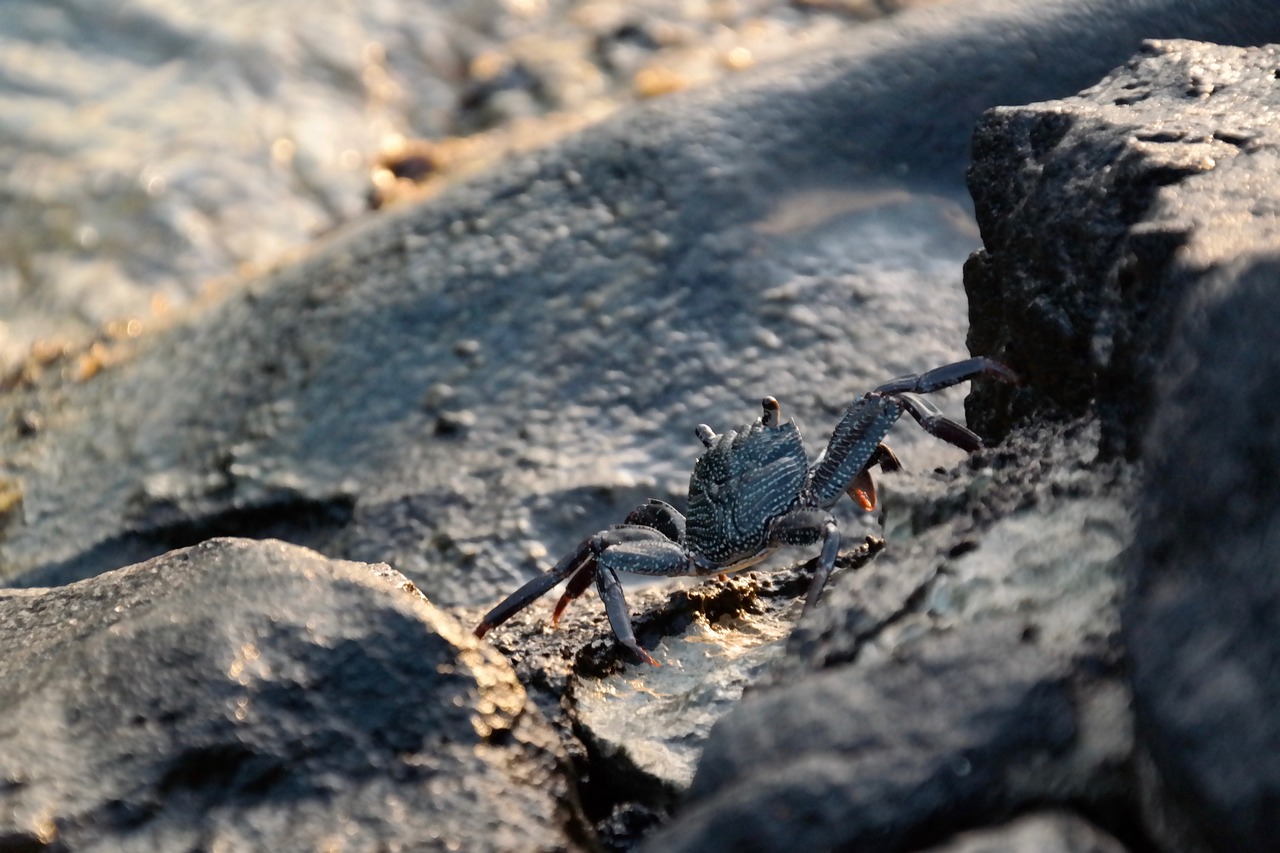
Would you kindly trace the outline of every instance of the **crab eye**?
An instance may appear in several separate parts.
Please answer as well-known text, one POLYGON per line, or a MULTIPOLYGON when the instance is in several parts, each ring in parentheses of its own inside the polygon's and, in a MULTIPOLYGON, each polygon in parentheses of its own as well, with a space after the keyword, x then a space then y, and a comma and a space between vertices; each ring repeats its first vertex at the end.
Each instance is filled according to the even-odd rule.
POLYGON ((707 448, 711 447, 717 437, 712 428, 705 424, 699 424, 695 429, 695 435, 707 448))
POLYGON ((762 399, 761 403, 763 411, 762 421, 765 426, 775 427, 779 425, 781 420, 780 405, 775 397, 767 396, 762 399))

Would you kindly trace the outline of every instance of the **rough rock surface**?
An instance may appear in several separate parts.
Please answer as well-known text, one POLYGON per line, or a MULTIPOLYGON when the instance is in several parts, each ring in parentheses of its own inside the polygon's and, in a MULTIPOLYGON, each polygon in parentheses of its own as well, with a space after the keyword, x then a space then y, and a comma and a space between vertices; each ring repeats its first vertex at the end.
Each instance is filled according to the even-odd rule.
POLYGON ((650 850, 913 849, 1046 801, 1068 803, 1104 815, 1127 796, 1124 771, 1132 753, 1127 694, 1120 674, 1119 613, 1123 549, 1131 537, 1129 513, 1136 481, 1130 466, 1096 460, 1097 430, 1090 423, 1021 433, 945 477, 886 480, 886 550, 862 570, 839 577, 827 602, 797 629, 766 688, 750 693, 714 728, 694 777, 688 808, 648 843, 650 850))
MULTIPOLYGON (((551 150, 511 160, 502 170, 421 206, 350 231, 186 325, 143 342, 120 363, 83 384, 57 380, 57 370, 5 397, 0 475, 20 493, 6 508, 0 572, 37 584, 83 577, 217 534, 276 535, 347 558, 391 562, 440 603, 476 603, 502 592, 647 495, 679 499, 697 444, 685 432, 701 420, 719 426, 750 419, 762 394, 773 393, 807 425, 824 431, 850 397, 888 377, 960 357, 966 312, 956 283, 958 263, 974 245, 959 184, 972 123, 982 106, 1073 92, 1127 56, 1135 39, 1154 30, 1248 39, 1267 32, 1269 3, 1140 3, 1101 10, 1088 3, 1034 0, 924 11, 869 25, 865 41, 646 107, 551 150), (926 112, 898 109, 903 102, 937 105, 926 112)), ((956 461, 908 430, 898 443, 918 468, 956 461)))
POLYGON ((980 427, 1000 434, 1015 419, 1037 409, 1080 415, 1095 403, 1102 416, 1106 452, 1138 456, 1152 411, 1153 390, 1163 354, 1186 295, 1210 269, 1275 239, 1276 190, 1269 179, 1276 169, 1277 111, 1276 58, 1274 49, 1208 48, 1172 41, 1149 43, 1141 55, 1078 96, 1061 101, 989 111, 975 130, 975 160, 969 176, 985 247, 966 266, 966 285, 971 301, 970 347, 1016 364, 1034 393, 1022 393, 1012 407, 989 404, 1013 396, 1005 389, 989 388, 975 397, 973 407, 1003 414, 977 418, 980 427))
MULTIPOLYGON (((980 125, 972 174, 986 249, 969 265, 967 282, 973 302, 971 344, 1003 353, 1029 380, 1012 409, 1079 409, 1096 396, 1107 452, 1144 457, 1146 468, 1126 625, 1140 741, 1148 760, 1149 830, 1171 848, 1268 849, 1274 846, 1280 774, 1274 748, 1280 733, 1267 710, 1280 702, 1275 533, 1280 446, 1276 442, 1274 329, 1280 316, 1274 288, 1280 263, 1280 48, 1235 48, 1174 41, 1152 43, 1134 60, 1075 99, 992 111, 980 125)), ((991 398, 974 398, 971 413, 993 430, 991 398)))
POLYGON ((1244 49, 1159 41, 1098 85, 1067 101, 991 111, 980 126, 972 182, 987 246, 967 267, 975 349, 996 352, 1026 378, 1017 390, 983 388, 968 400, 971 421, 998 429, 1029 415, 1081 416, 1078 425, 1013 429, 1005 443, 931 485, 906 480, 886 497, 886 551, 863 571, 839 579, 827 605, 796 631, 769 687, 749 694, 712 731, 683 813, 648 841, 647 850, 911 849, 1046 802, 1079 811, 1126 839, 1178 849, 1271 849, 1278 775, 1268 758, 1276 736, 1266 717, 1276 698, 1274 545, 1276 449, 1271 330, 1276 324, 1277 216, 1274 158, 1280 56, 1274 48, 1244 49), (1157 425, 1147 444, 1141 530, 1130 558, 1141 469, 1123 459, 1139 455, 1153 407, 1157 425), (1123 648, 1119 614, 1129 563, 1137 569, 1123 648), (1036 318, 1051 314, 1081 336, 1054 337, 1036 318), (1132 660, 1133 700, 1123 660, 1132 660))
POLYGON ((581 829, 553 734, 540 716, 526 707, 526 695, 505 660, 477 644, 453 618, 433 606, 402 576, 386 567, 332 561, 285 543, 221 538, 64 588, 0 591, 0 813, 0 847, 6 850, 373 849, 577 850, 581 829))
MULTIPOLYGON (((1280 723, 1273 710, 1280 705, 1280 437, 1276 393, 1280 370, 1273 342, 1280 315, 1280 239, 1274 239, 1268 257, 1244 257, 1205 278, 1183 314, 1179 339, 1169 363, 1147 450, 1148 473, 1134 563, 1136 588, 1125 618, 1141 732, 1154 769, 1149 777, 1163 810, 1153 818, 1167 825, 1170 846, 1193 850, 1192 839, 1219 851, 1276 849, 1280 812, 1280 723)), ((1271 207, 1272 226, 1280 223, 1280 207, 1271 207)), ((1276 190, 1274 165, 1268 185, 1276 190)))

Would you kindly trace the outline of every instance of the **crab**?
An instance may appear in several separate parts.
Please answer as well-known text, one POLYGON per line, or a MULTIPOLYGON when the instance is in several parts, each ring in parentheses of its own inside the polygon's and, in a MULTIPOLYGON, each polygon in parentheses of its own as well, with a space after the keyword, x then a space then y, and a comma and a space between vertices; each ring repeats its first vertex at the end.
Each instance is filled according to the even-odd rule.
POLYGON ((821 546, 801 617, 817 603, 838 556, 841 535, 831 509, 845 493, 865 510, 873 510, 878 500, 870 469, 899 470, 901 462, 883 442, 892 425, 906 412, 935 437, 971 453, 983 446, 980 437, 919 396, 983 376, 1017 383, 1017 377, 1008 367, 989 358, 977 357, 888 381, 850 403, 819 458, 810 466, 800 432, 792 419, 783 422, 779 403, 773 396, 762 399, 762 413, 753 423, 719 434, 703 423, 694 432, 706 449, 696 461, 689 483, 687 516, 662 500, 650 499, 629 513, 623 521, 589 537, 548 571, 531 579, 488 612, 473 633, 480 638, 563 581, 568 583, 552 614, 553 627, 571 602, 582 595, 594 581, 617 640, 645 663, 660 664, 637 643, 618 573, 625 572, 655 576, 721 576, 753 566, 781 546, 821 546))

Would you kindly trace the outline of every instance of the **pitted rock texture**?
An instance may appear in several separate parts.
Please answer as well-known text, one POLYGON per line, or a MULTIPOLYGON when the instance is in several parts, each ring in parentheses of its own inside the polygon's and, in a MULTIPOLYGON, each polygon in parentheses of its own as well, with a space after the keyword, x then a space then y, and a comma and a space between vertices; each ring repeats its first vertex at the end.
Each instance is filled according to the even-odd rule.
POLYGON ((1096 404, 1102 416, 1104 452, 1137 457, 1152 412, 1154 388, 1167 342, 1187 295, 1210 269, 1276 243, 1280 186, 1274 180, 1280 136, 1280 89, 1276 82, 1277 50, 1210 46, 1180 41, 1153 41, 1136 57, 1092 88, 1060 101, 994 109, 977 126, 969 181, 985 246, 965 266, 972 322, 968 339, 971 349, 999 356, 1021 373, 1027 383, 1021 391, 987 388, 974 401, 992 413, 976 419, 979 429, 1001 435, 1014 420, 1031 412, 1077 416, 1096 404))
POLYGON ((70 850, 412 848, 548 851, 579 848, 581 829, 562 759, 546 722, 526 705, 525 692, 506 663, 388 567, 337 562, 284 543, 221 539, 60 589, 0 590, 0 716, 0 836, 9 848, 70 850))
POLYGON ((1274 294, 1280 260, 1280 50, 1164 41, 1150 43, 1138 57, 1074 99, 992 111, 980 125, 971 179, 987 246, 966 269, 973 321, 969 343, 999 352, 1028 380, 1006 413, 984 389, 970 399, 972 418, 996 433, 1018 413, 1077 410, 1095 398, 1103 429, 1103 453, 1142 458, 1146 469, 1124 628, 1133 677, 1146 832, 1168 849, 1273 849, 1280 768, 1271 758, 1278 735, 1270 711, 1280 699, 1275 585, 1277 480, 1274 332, 1280 314, 1274 294))

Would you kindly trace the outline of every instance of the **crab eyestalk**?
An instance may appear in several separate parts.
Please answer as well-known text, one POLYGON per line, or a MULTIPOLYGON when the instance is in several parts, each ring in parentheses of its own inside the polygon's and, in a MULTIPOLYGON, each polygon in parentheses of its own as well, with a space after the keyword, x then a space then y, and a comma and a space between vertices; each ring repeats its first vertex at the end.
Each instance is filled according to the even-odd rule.
POLYGON ((781 425, 781 416, 780 405, 776 398, 769 396, 763 398, 761 403, 763 411, 762 418, 762 424, 767 427, 775 428, 781 425))

